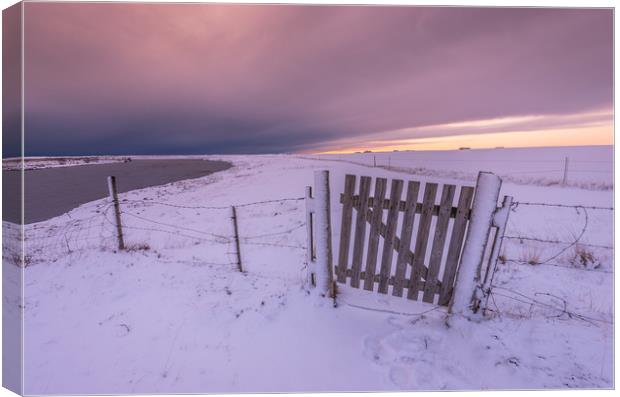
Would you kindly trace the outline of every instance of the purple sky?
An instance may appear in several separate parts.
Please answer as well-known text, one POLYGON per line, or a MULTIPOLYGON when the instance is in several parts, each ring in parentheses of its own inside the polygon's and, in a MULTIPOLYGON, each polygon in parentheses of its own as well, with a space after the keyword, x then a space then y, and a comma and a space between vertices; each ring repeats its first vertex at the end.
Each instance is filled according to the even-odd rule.
MULTIPOLYGON (((596 112, 603 112, 602 121, 609 121, 612 107, 612 10, 383 7, 156 4, 112 4, 25 3, 25 52, 26 154, 165 153, 252 153, 331 150, 340 148, 337 142, 361 146, 371 137, 415 138, 463 133, 458 129, 431 128, 423 132, 421 127, 509 117, 544 115, 538 126, 536 119, 526 122, 534 140, 542 138, 539 129, 596 112)), ((496 130, 474 127, 473 133, 488 133, 496 130)))

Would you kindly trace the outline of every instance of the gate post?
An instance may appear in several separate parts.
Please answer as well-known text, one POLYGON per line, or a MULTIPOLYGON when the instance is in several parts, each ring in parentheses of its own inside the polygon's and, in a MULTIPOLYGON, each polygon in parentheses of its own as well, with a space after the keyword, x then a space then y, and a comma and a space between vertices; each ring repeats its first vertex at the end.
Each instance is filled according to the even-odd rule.
POLYGON ((502 180, 497 176, 489 172, 479 172, 476 187, 467 234, 461 257, 454 290, 453 299, 449 310, 450 314, 460 314, 467 318, 472 319, 478 311, 481 297, 480 290, 481 269, 490 229, 493 225, 493 216, 496 209, 502 180))
MULTIPOLYGON (((308 198, 310 191, 307 189, 306 199, 311 201, 311 204, 307 204, 307 212, 314 212, 314 221, 310 230, 314 227, 315 236, 309 235, 309 259, 312 260, 313 268, 315 291, 321 296, 335 297, 333 282, 333 270, 331 230, 330 192, 329 184, 329 170, 315 171, 314 189, 315 198, 308 198), (313 249, 312 245, 315 245, 316 251, 313 256, 313 249)), ((311 218, 308 214, 307 219, 311 218)))

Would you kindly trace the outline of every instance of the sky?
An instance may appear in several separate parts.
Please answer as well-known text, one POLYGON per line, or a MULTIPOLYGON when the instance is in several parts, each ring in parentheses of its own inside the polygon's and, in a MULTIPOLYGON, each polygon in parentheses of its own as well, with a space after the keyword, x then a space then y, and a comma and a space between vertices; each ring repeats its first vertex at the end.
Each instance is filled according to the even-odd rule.
POLYGON ((554 9, 398 7, 90 3, 25 3, 24 34, 25 155, 268 153, 348 152, 362 150, 446 149, 463 146, 478 147, 613 144, 613 15, 610 9, 554 9))

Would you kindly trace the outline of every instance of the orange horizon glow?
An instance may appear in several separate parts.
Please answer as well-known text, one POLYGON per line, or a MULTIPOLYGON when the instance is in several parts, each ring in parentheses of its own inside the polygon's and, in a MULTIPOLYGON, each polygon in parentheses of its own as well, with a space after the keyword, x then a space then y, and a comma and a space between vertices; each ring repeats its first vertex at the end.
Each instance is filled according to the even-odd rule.
MULTIPOLYGON (((501 147, 510 148, 525 147, 589 146, 614 145, 614 138, 613 113, 609 111, 587 113, 565 116, 561 116, 561 120, 555 119, 550 122, 560 124, 567 121, 572 125, 565 125, 548 128, 517 128, 521 123, 546 121, 544 116, 534 116, 516 117, 501 119, 479 120, 423 127, 410 130, 409 135, 413 135, 417 132, 442 131, 463 131, 459 134, 439 136, 424 136, 417 138, 398 138, 376 139, 381 135, 375 134, 364 142, 334 142, 332 148, 311 152, 315 154, 344 154, 368 151, 377 152, 405 151, 410 150, 456 150, 464 147, 474 149, 487 149, 501 147), (495 132, 489 132, 489 130, 506 127, 509 131, 495 132)), ((403 135, 407 130, 392 132, 385 132, 386 136, 395 135, 403 135)))

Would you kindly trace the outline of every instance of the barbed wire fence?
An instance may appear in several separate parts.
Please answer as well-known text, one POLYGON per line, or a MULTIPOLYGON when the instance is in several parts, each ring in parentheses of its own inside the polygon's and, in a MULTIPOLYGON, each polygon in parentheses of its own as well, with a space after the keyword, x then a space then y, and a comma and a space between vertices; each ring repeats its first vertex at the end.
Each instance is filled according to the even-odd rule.
MULTIPOLYGON (((531 267, 544 266, 551 266, 557 269, 581 272, 592 272, 606 274, 613 274, 613 270, 604 268, 602 263, 596 261, 596 251, 604 250, 613 253, 614 245, 597 244, 584 241, 584 237, 589 229, 592 211, 613 212, 614 207, 558 204, 538 202, 524 202, 514 201, 511 208, 511 218, 518 214, 520 208, 525 207, 546 209, 553 208, 572 211, 583 220, 578 233, 571 240, 552 239, 541 236, 523 234, 519 233, 513 235, 507 234, 503 236, 503 253, 499 259, 501 264, 527 265, 531 267), (510 250, 510 242, 515 242, 519 244, 529 243, 540 244, 546 246, 547 256, 528 260, 506 256, 505 252, 510 250), (568 254, 571 249, 575 250, 568 254)), ((550 319, 567 320, 580 320, 595 326, 603 324, 613 324, 613 318, 611 313, 602 313, 592 310, 586 313, 572 308, 575 304, 568 301, 568 299, 548 291, 537 291, 529 294, 503 285, 499 285, 492 281, 488 290, 483 292, 487 300, 486 311, 498 316, 509 315, 519 317, 532 317, 534 310, 539 310, 543 316, 550 319), (501 305, 502 300, 506 302, 515 302, 526 308, 526 312, 520 311, 516 313, 501 305)), ((494 280, 495 274, 491 274, 491 280, 494 280)), ((497 266, 496 272, 501 268, 497 266)))
MULTIPOLYGON (((307 271, 307 250, 306 241, 296 241, 290 238, 296 231, 308 227, 302 218, 292 223, 287 220, 280 229, 255 234, 243 232, 235 236, 231 227, 225 230, 215 230, 211 221, 218 218, 220 226, 231 225, 230 206, 186 205, 147 199, 138 200, 126 198, 121 201, 122 228, 129 238, 128 251, 135 251, 165 248, 178 248, 202 244, 206 247, 199 252, 205 256, 189 262, 199 264, 235 267, 238 260, 232 256, 239 254, 233 244, 237 236, 243 254, 244 248, 263 247, 292 250, 299 254, 300 272, 307 271), (174 209, 175 213, 163 213, 156 219, 141 212, 153 206, 174 209), (190 227, 185 220, 197 216, 203 216, 205 228, 190 227), (153 234, 166 236, 166 240, 151 238, 153 234), (185 211, 187 215, 175 217, 169 215, 179 215, 185 211), (148 232, 134 235, 131 231, 148 232), (221 255, 212 258, 213 253, 221 255)), ((613 212, 614 207, 558 204, 541 202, 514 201, 511 208, 513 219, 523 208, 539 208, 543 210, 554 208, 573 212, 582 223, 572 239, 560 239, 522 233, 508 233, 503 236, 503 252, 500 256, 499 263, 533 267, 546 266, 571 271, 611 274, 614 270, 594 261, 597 251, 613 251, 613 246, 585 241, 586 232, 591 228, 591 212, 613 212), (527 259, 508 255, 510 244, 524 245, 525 243, 545 246, 545 257, 527 259)), ((48 225, 34 225, 25 232, 26 253, 24 266, 34 265, 38 261, 55 261, 70 254, 73 262, 78 262, 86 251, 95 249, 111 251, 115 249, 115 221, 111 213, 114 203, 107 199, 81 207, 92 212, 83 218, 69 218, 67 222, 48 225)), ((498 315, 509 314, 510 310, 499 306, 496 297, 527 305, 530 314, 534 308, 550 311, 555 314, 544 314, 552 317, 582 320, 592 322, 610 322, 588 313, 581 313, 571 309, 571 303, 554 293, 547 291, 537 291, 532 295, 491 282, 491 289, 485 293, 495 308, 486 308, 498 315)), ((236 208, 257 208, 270 209, 268 216, 284 216, 281 212, 273 211, 274 207, 292 204, 290 209, 302 214, 297 205, 306 197, 294 197, 235 204, 236 208)), ((245 223, 256 214, 246 218, 243 212, 240 219, 243 231, 256 230, 245 223)), ((188 262, 181 257, 171 260, 157 255, 157 261, 175 263, 188 262)))
POLYGON ((480 159, 454 159, 446 158, 438 159, 407 157, 400 159, 398 155, 392 156, 385 152, 369 152, 343 155, 332 154, 326 155, 301 155, 297 158, 310 160, 329 161, 352 164, 365 167, 385 169, 385 170, 430 177, 443 177, 467 180, 475 180, 478 170, 464 171, 457 171, 440 167, 444 163, 467 164, 474 164, 479 165, 481 162, 488 166, 488 171, 492 171, 504 180, 517 184, 528 185, 550 186, 554 185, 599 190, 613 190, 613 161, 605 160, 587 160, 570 158, 566 157, 558 160, 539 160, 529 159, 525 160, 488 158, 480 159), (590 181, 582 177, 595 175, 598 181, 590 181), (518 165, 517 170, 512 167, 508 170, 505 165, 518 165), (533 165, 537 166, 533 169, 529 168, 533 165))
POLYGON ((566 267, 576 270, 612 273, 604 269, 600 264, 592 264, 594 257, 585 257, 579 258, 581 261, 577 267, 573 261, 573 266, 568 266, 557 260, 572 248, 576 250, 575 254, 587 254, 585 247, 594 249, 613 250, 613 245, 597 244, 583 241, 584 237, 590 226, 590 218, 589 211, 613 211, 613 207, 557 204, 536 202, 522 202, 516 201, 512 203, 511 212, 511 217, 518 213, 519 207, 559 208, 565 210, 574 210, 577 216, 583 217, 583 223, 579 231, 572 240, 567 241, 558 239, 552 239, 541 236, 521 234, 512 235, 508 234, 503 236, 504 244, 510 241, 515 241, 521 244, 528 242, 546 245, 547 246, 557 246, 557 249, 544 258, 533 258, 529 260, 525 260, 522 258, 511 258, 504 255, 500 258, 502 262, 512 262, 518 264, 525 264, 534 266, 543 265, 566 267), (590 264, 595 266, 588 267, 590 264))
MULTIPOLYGON (((185 262, 182 251, 174 261, 163 257, 159 251, 165 248, 181 248, 199 246, 199 257, 191 262, 206 265, 228 266, 235 270, 238 255, 243 257, 249 247, 267 247, 294 251, 299 255, 302 273, 307 269, 305 237, 296 236, 295 232, 306 227, 305 212, 296 205, 306 197, 295 197, 242 203, 233 206, 240 210, 240 232, 234 235, 230 213, 232 206, 185 205, 147 199, 119 199, 122 230, 127 243, 124 249, 128 251, 156 251, 155 260, 165 262, 185 262), (274 230, 268 230, 263 233, 249 231, 258 229, 247 224, 262 211, 270 217, 286 217, 299 214, 299 218, 291 223, 290 219, 283 219, 274 230), (145 209, 156 206, 173 209, 173 213, 165 211, 154 216, 143 213, 145 209), (199 215, 204 228, 189 225, 188 219, 194 218, 199 215), (234 243, 237 237, 242 253, 237 252, 234 243), (255 208, 251 213, 243 213, 243 209, 255 208), (286 205, 286 212, 281 209, 286 205)), ((85 252, 91 250, 118 251, 113 199, 105 199, 84 208, 92 213, 82 218, 71 218, 62 223, 56 222, 51 225, 35 225, 28 227, 24 236, 26 251, 23 266, 30 266, 42 262, 54 262, 67 257, 70 263, 77 263, 85 252)))

